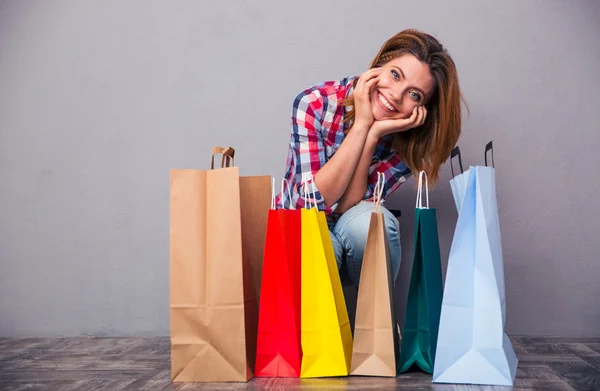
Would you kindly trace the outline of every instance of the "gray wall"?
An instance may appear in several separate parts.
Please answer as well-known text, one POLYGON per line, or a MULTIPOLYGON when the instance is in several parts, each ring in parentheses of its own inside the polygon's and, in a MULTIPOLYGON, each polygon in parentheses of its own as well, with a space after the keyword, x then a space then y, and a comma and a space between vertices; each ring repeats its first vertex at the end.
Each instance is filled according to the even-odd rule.
MULTIPOLYGON (((465 164, 482 164, 484 143, 494 139, 507 291, 507 332, 514 335, 600 336, 600 239, 600 208, 596 200, 600 187, 597 171, 600 166, 600 3, 595 1, 438 1, 434 2, 362 1, 241 2, 73 1, 0 1, 0 336, 109 335, 169 335, 168 298, 168 169, 173 168, 206 168, 213 144, 237 147, 237 163, 244 174, 283 175, 288 142, 290 105, 296 94, 313 83, 362 73, 385 39, 404 28, 415 27, 433 33, 447 46, 458 66, 462 87, 471 110, 460 143, 465 164)), ((398 311, 402 314, 412 262, 414 185, 412 180, 391 197, 390 206, 402 209, 404 260, 397 289, 398 311)), ((444 268, 457 216, 448 184, 451 169, 446 165, 430 201, 437 208, 444 268)))

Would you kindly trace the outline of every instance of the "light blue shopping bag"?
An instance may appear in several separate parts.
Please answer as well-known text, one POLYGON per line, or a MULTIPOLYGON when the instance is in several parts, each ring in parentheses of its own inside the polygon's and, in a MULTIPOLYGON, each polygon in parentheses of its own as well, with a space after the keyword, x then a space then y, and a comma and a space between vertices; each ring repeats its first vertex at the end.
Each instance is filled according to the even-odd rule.
POLYGON ((471 166, 468 170, 452 179, 451 186, 459 214, 449 257, 442 306, 433 379, 433 383, 458 383, 513 386, 518 361, 510 341, 504 331, 506 318, 503 262, 495 183, 495 169, 487 166, 471 166))

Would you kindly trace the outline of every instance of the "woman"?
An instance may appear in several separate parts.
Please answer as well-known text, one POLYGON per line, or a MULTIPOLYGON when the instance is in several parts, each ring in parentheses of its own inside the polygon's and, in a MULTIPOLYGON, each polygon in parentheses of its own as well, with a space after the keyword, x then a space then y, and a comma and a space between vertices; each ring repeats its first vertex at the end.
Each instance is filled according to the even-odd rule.
MULTIPOLYGON (((359 77, 352 77, 318 84, 300 93, 294 101, 292 113, 292 132, 285 176, 289 186, 277 198, 278 205, 285 208, 301 208, 314 191, 318 208, 326 212, 334 250, 339 268, 346 263, 351 279, 358 285, 372 206, 371 202, 378 172, 385 175, 383 199, 393 192, 413 173, 424 170, 432 183, 437 182, 440 165, 446 161, 459 137, 461 129, 461 97, 455 64, 443 46, 431 35, 413 29, 402 31, 385 42, 371 63, 370 68, 359 77), (305 174, 313 174, 314 181, 305 180, 305 174)), ((398 275, 401 257, 399 223, 389 210, 382 208, 385 217, 394 281, 398 275)))

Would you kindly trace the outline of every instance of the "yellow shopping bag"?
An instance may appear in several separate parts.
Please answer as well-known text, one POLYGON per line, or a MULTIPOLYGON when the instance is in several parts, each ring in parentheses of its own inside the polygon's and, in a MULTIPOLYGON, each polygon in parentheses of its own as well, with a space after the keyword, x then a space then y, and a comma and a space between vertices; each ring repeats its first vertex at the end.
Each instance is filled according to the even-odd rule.
POLYGON ((301 210, 301 331, 301 341, 303 353, 300 377, 304 378, 313 377, 347 376, 350 369, 353 342, 347 310, 325 214, 315 208, 301 210))

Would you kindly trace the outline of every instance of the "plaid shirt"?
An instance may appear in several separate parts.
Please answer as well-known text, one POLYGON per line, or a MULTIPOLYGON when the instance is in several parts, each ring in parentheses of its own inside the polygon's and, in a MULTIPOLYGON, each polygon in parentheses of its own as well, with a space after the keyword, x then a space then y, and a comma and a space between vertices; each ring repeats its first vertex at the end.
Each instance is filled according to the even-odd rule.
MULTIPOLYGON (((305 206, 305 197, 312 198, 313 186, 318 209, 323 211, 331 218, 337 217, 334 211, 337 204, 327 207, 321 194, 312 181, 305 178, 306 173, 315 176, 319 170, 336 152, 346 136, 345 132, 352 124, 343 122, 345 111, 343 102, 353 91, 353 82, 356 76, 338 81, 329 81, 320 83, 301 92, 294 100, 292 111, 292 129, 285 175, 287 186, 276 198, 278 207, 288 209, 297 209, 305 206)), ((392 149, 389 137, 383 137, 378 143, 370 166, 367 187, 363 200, 372 199, 374 188, 377 182, 377 172, 385 174, 385 182, 382 199, 392 193, 411 175, 411 171, 401 160, 397 153, 392 149)))

